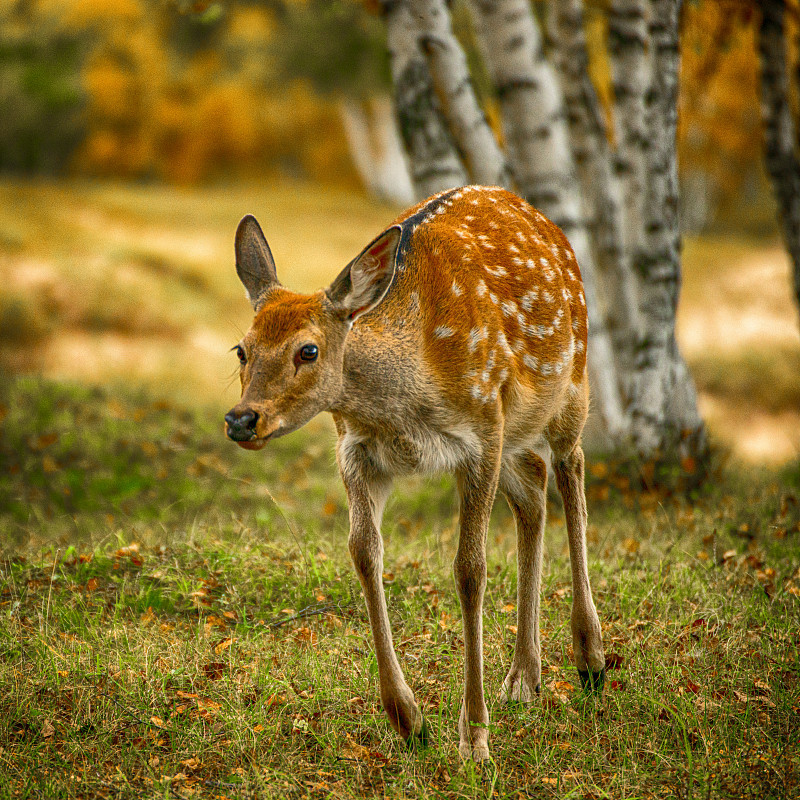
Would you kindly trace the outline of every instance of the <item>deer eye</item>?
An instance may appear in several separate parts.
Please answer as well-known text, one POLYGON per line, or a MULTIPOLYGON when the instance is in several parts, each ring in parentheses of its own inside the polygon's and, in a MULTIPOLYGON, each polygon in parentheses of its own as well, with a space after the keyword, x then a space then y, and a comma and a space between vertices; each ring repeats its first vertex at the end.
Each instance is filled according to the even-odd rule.
POLYGON ((306 363, 315 361, 318 356, 318 347, 313 344, 305 344, 298 352, 299 360, 306 363))
POLYGON ((247 362, 247 358, 244 350, 241 346, 237 346, 235 349, 238 359, 243 367, 247 362))

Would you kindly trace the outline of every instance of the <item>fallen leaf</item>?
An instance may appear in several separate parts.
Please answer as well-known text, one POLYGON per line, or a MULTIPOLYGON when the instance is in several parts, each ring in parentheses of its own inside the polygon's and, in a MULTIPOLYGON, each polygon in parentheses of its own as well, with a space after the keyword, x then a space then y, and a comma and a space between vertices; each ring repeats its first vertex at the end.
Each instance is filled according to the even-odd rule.
POLYGON ((43 738, 49 738, 53 736, 55 732, 54 726, 52 724, 49 719, 45 719, 42 725, 41 734, 43 738))
POLYGON ((616 670, 621 669, 624 662, 623 656, 617 653, 612 652, 605 655, 605 665, 607 670, 616 670))
POLYGON ((209 662, 203 666, 203 672, 209 680, 216 680, 220 679, 227 669, 226 663, 222 662, 209 662))
POLYGON ((317 633, 308 627, 299 627, 293 631, 292 636, 296 641, 303 644, 314 645, 317 643, 317 633))
POLYGON ((224 652, 231 647, 232 643, 232 638, 228 637, 217 644, 214 648, 214 652, 218 655, 224 652))

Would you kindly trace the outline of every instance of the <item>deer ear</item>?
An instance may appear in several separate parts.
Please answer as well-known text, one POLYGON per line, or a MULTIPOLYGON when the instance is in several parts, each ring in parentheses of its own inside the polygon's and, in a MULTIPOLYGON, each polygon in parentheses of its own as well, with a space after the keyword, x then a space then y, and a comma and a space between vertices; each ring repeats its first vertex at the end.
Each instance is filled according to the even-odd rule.
POLYGON ((236 271, 247 292, 251 304, 257 309, 259 296, 270 286, 278 283, 274 260, 264 235, 256 219, 251 215, 246 215, 240 222, 237 229, 235 239, 236 271))
POLYGON ((335 306, 339 308, 348 320, 353 321, 379 304, 387 293, 394 277, 397 254, 402 232, 400 226, 393 226, 376 238, 345 268, 325 292, 335 306))

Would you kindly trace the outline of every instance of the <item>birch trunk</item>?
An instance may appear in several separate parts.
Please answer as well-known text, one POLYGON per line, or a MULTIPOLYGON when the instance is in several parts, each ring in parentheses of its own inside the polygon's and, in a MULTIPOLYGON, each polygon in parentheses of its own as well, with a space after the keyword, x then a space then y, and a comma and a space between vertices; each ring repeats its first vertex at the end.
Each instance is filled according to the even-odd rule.
POLYGON ((786 11, 785 0, 761 0, 762 17, 759 32, 759 53, 761 64, 761 99, 765 162, 773 184, 783 236, 793 264, 795 298, 800 312, 800 165, 795 150, 795 125, 789 102, 789 84, 785 27, 786 11))
POLYGON ((618 370, 624 385, 628 384, 639 327, 635 276, 631 272, 630 254, 624 243, 623 196, 621 183, 612 170, 612 156, 605 117, 590 77, 585 32, 582 0, 560 0, 550 4, 550 32, 554 47, 554 63, 560 79, 565 102, 574 158, 577 166, 596 257, 599 277, 605 286, 605 313, 614 348, 618 370))
POLYGON ((639 343, 631 406, 633 439, 639 452, 646 457, 702 454, 705 449, 704 427, 698 412, 694 384, 679 351, 675 337, 675 320, 680 284, 680 236, 678 214, 678 188, 676 146, 677 99, 679 62, 678 27, 679 0, 653 0, 651 33, 653 67, 647 122, 650 137, 649 158, 646 187, 646 215, 643 221, 643 247, 635 256, 634 266, 639 276, 640 315, 642 326, 642 338, 639 343))
POLYGON ((609 433, 616 440, 626 430, 612 344, 600 306, 596 281, 596 270, 588 231, 586 225, 571 151, 562 95, 554 70, 544 57, 540 32, 527 0, 471 0, 470 6, 486 64, 499 96, 503 129, 511 168, 522 195, 562 228, 572 245, 583 274, 591 334, 589 368, 594 397, 609 433))
POLYGON ((477 183, 511 188, 511 180, 506 160, 476 98, 464 52, 453 34, 449 13, 443 0, 410 0, 410 7, 420 26, 422 48, 428 60, 428 65, 442 110, 456 145, 472 180, 477 183))
POLYGON ((608 44, 614 96, 614 131, 616 143, 616 160, 615 169, 621 182, 624 208, 623 244, 627 258, 632 259, 636 251, 642 247, 645 227, 645 200, 649 138, 650 133, 647 129, 647 96, 652 68, 648 46, 649 40, 647 0, 613 0, 608 19, 608 44))
POLYGON ((338 105, 354 166, 365 188, 376 197, 401 205, 410 205, 414 198, 414 193, 398 134, 391 105, 385 97, 372 100, 368 110, 361 104, 351 100, 342 100, 338 105))
POLYGON ((409 157, 412 181, 417 195, 420 199, 446 189, 466 184, 468 180, 467 174, 459 158, 442 115, 440 106, 434 90, 426 59, 419 42, 420 34, 419 28, 410 10, 408 0, 384 0, 382 7, 387 29, 387 36, 390 64, 395 90, 395 102, 401 137, 409 157))

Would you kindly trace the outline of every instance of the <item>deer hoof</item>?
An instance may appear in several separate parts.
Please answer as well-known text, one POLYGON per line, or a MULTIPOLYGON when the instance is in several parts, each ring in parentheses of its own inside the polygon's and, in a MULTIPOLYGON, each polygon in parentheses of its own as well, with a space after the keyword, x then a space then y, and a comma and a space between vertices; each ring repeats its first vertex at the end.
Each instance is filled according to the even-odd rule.
POLYGON ((462 741, 459 745, 459 754, 462 760, 467 761, 473 761, 477 763, 483 762, 490 759, 489 746, 484 744, 477 744, 467 741, 462 741))
POLYGON ((523 672, 512 669, 507 676, 500 691, 499 702, 504 705, 511 704, 524 704, 531 703, 536 695, 540 693, 541 689, 541 685, 538 681, 534 687, 527 681, 523 672))
POLYGON ((606 673, 605 666, 601 670, 595 671, 590 669, 584 670, 578 670, 579 675, 582 687, 585 692, 600 695, 603 689, 605 681, 606 673))

